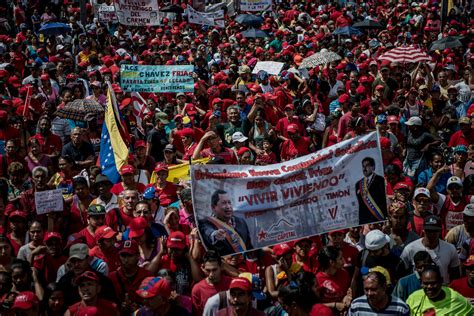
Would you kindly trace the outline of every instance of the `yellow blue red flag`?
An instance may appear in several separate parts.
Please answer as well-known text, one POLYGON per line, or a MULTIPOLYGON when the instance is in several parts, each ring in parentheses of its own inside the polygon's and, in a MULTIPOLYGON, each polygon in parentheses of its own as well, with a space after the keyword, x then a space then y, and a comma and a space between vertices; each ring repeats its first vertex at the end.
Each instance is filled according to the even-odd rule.
POLYGON ((99 164, 102 174, 106 175, 114 184, 120 181, 120 176, 119 171, 121 167, 127 163, 129 151, 127 145, 120 132, 120 124, 117 120, 120 116, 113 104, 113 100, 114 96, 109 83, 107 95, 107 103, 102 131, 101 144, 99 158, 99 164))

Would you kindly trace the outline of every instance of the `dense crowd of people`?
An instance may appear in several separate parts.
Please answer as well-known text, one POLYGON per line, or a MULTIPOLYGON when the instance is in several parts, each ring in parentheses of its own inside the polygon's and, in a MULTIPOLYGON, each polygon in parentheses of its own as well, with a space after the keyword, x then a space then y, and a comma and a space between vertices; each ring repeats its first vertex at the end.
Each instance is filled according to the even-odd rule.
MULTIPOLYGON (((291 315, 474 315, 474 74, 474 15, 469 1, 453 0, 447 10, 434 0, 417 2, 411 1, 275 1, 271 11, 258 12, 265 37, 243 37, 247 25, 238 23, 225 7, 225 28, 188 24, 185 14, 166 14, 158 26, 128 26, 113 22, 99 22, 95 6, 112 0, 88 2, 81 13, 80 1, 1 0, 0 5, 0 173, 0 315, 291 315), (204 249, 195 223, 190 181, 168 182, 169 167, 205 157, 212 164, 266 165, 293 159, 375 130, 379 133, 384 167, 388 209, 387 220, 223 257, 214 249, 204 249), (87 115, 80 119, 63 118, 57 111, 86 98, 106 107, 109 82, 116 98, 130 153, 116 184, 103 174, 98 163, 104 115, 87 115), (148 109, 143 118, 133 110, 137 98, 120 87, 120 66, 126 64, 155 65, 194 65, 194 93, 140 93, 148 109), (61 188, 65 208, 60 212, 36 212, 37 192, 61 188), (378 58, 387 51, 408 45, 428 54, 429 60, 418 62, 392 62, 378 58), (302 69, 302 60, 318 52, 339 54, 340 60, 302 69), (380 22, 384 28, 362 29, 354 35, 334 35, 334 31, 364 21, 380 22), (279 75, 251 71, 258 61, 283 62, 279 75), (67 23, 71 31, 49 37, 38 30, 52 22, 67 23), (432 43, 444 39, 452 44, 443 49, 430 50, 432 43)), ((192 4, 175 1, 183 9, 192 4)))

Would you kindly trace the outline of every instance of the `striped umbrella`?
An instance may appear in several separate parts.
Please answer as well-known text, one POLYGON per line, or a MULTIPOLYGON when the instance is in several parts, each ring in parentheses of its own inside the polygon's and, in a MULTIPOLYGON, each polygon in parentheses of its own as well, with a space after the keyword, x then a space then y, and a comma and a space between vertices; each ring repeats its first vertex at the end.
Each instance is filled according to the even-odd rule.
POLYGON ((398 47, 391 50, 385 53, 378 58, 381 60, 386 60, 391 62, 408 63, 415 63, 423 61, 430 61, 431 57, 420 49, 412 46, 401 46, 403 47, 398 47))

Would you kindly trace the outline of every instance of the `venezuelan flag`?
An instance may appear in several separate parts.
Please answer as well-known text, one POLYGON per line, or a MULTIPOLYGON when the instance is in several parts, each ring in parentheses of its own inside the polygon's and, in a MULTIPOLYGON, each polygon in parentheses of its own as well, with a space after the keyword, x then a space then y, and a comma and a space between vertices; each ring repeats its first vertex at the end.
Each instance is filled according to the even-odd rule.
MULTIPOLYGON (((190 164, 188 163, 182 163, 184 164, 180 164, 168 167, 169 173, 167 180, 168 181, 173 183, 176 184, 180 182, 180 180, 186 180, 184 181, 190 180, 190 164)), ((205 164, 211 159, 207 157, 208 158, 204 158, 193 160, 192 160, 191 164, 205 164)), ((156 183, 156 174, 153 170, 150 181, 151 185, 152 184, 156 183)))
POLYGON ((113 100, 114 96, 109 83, 107 95, 107 105, 105 110, 105 114, 101 138, 101 144, 99 158, 99 163, 102 173, 108 177, 114 184, 120 181, 120 176, 119 171, 121 167, 127 163, 129 151, 127 145, 120 132, 120 124, 117 120, 120 116, 113 104, 113 100))

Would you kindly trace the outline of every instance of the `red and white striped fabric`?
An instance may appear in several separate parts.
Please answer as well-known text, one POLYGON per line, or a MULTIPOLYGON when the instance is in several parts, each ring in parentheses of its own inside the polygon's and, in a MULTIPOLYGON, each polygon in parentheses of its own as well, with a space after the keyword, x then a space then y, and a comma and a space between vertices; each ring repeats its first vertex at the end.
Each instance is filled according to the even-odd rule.
POLYGON ((133 107, 133 113, 136 118, 137 127, 138 131, 144 135, 145 135, 144 128, 143 130, 142 123, 144 118, 146 114, 150 112, 148 108, 147 109, 147 104, 144 98, 137 92, 132 92, 131 95, 133 107))
POLYGON ((411 46, 401 46, 403 47, 398 47, 391 50, 385 53, 378 58, 381 60, 386 60, 391 62, 408 63, 415 63, 423 61, 430 61, 431 57, 425 52, 418 48, 411 46))

